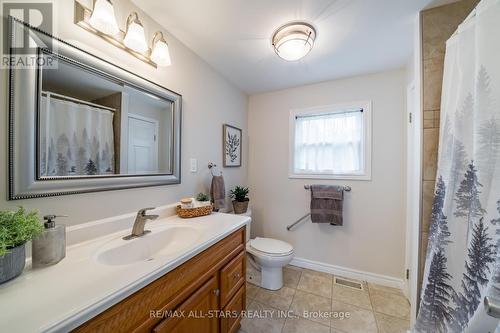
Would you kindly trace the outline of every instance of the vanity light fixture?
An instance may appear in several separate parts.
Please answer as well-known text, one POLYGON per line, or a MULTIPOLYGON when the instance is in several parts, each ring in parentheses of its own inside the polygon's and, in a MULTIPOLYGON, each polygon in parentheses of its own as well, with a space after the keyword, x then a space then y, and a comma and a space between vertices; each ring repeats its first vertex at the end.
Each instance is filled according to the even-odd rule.
POLYGON ((311 50, 313 48, 317 33, 315 29, 311 24, 304 22, 292 22, 287 24, 286 24, 277 29, 272 38, 272 44, 275 51, 279 57, 287 61, 296 61, 301 59, 307 55, 311 50))
POLYGON ((125 35, 123 42, 127 47, 137 52, 142 53, 146 52, 148 50, 148 46, 146 40, 144 27, 140 21, 137 13, 133 11, 129 16, 127 20, 127 27, 125 35))
POLYGON ((169 52, 169 48, 167 43, 162 32, 158 30, 155 34, 153 38, 151 60, 155 62, 159 66, 165 67, 171 65, 171 60, 169 52))
POLYGON ((113 6, 109 0, 95 0, 93 10, 82 5, 79 1, 75 0, 74 23, 85 30, 94 34, 105 40, 115 46, 127 52, 135 57, 156 68, 159 66, 171 66, 171 60, 168 45, 161 30, 154 34, 152 42, 152 48, 149 47, 148 38, 146 38, 144 27, 140 21, 138 14, 134 12, 128 16, 126 24, 126 31, 121 30, 116 24, 118 32, 114 33, 114 28, 109 27, 116 25, 113 6), (106 29, 106 24, 100 24, 101 21, 112 22, 106 29), (110 17, 114 20, 106 21, 105 18, 109 19, 110 17))
POLYGON ((96 0, 94 3, 94 7, 89 22, 90 25, 97 30, 105 34, 112 35, 112 36, 117 35, 120 31, 116 19, 113 5, 110 0, 96 0))

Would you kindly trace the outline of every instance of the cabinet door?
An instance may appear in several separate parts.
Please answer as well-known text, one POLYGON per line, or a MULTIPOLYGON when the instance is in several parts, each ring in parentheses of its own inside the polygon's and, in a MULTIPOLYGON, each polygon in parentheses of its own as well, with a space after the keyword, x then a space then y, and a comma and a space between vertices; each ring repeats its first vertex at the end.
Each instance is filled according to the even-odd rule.
POLYGON ((218 280, 214 275, 201 287, 175 310, 170 317, 162 321, 154 328, 153 332, 158 333, 168 332, 169 333, 215 333, 219 332, 219 319, 217 315, 219 290, 218 289, 218 280))
POLYGON ((220 274, 221 288, 221 305, 225 306, 226 304, 233 296, 245 282, 245 273, 246 269, 245 264, 245 252, 243 252, 238 255, 222 269, 220 274))
POLYGON ((246 287, 244 284, 237 292, 234 296, 228 303, 224 309, 221 318, 221 333, 235 333, 238 331, 242 317, 241 318, 242 311, 246 309, 246 287))

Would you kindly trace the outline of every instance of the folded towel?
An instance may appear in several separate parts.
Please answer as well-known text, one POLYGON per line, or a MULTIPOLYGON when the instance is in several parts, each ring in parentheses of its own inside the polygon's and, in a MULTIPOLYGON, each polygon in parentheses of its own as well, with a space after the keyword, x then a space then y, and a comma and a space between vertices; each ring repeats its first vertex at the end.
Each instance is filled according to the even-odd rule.
POLYGON ((214 205, 214 209, 218 211, 220 209, 225 207, 225 187, 224 180, 223 176, 213 176, 210 191, 211 201, 212 201, 214 205))
POLYGON ((310 205, 311 213, 311 221, 314 223, 329 223, 333 225, 343 225, 343 186, 317 185, 311 185, 311 201, 310 205))

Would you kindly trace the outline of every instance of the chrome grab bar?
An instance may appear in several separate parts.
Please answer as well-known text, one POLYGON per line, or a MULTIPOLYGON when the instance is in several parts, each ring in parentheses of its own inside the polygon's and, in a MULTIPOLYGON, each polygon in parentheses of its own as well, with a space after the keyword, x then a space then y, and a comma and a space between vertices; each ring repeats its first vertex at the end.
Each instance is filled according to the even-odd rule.
POLYGON ((310 213, 308 213, 302 217, 290 225, 289 225, 286 227, 288 231, 303 220, 309 216, 310 216, 310 213))
POLYGON ((500 319, 500 301, 499 299, 488 296, 487 295, 484 299, 484 307, 487 314, 492 317, 500 319))

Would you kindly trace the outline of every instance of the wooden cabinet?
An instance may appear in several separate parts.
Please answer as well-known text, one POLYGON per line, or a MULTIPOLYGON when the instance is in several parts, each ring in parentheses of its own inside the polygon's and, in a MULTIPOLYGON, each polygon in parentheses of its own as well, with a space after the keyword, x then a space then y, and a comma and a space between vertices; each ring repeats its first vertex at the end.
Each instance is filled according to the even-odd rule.
POLYGON ((176 313, 169 318, 165 319, 152 330, 156 333, 186 333, 201 332, 214 333, 219 332, 219 320, 216 314, 218 308, 218 285, 216 277, 213 277, 176 309, 176 313))
POLYGON ((153 332, 198 333, 237 332, 241 319, 240 314, 245 308, 245 271, 246 267, 245 246, 245 228, 241 228, 170 272, 78 327, 74 332, 153 332))
POLYGON ((221 317, 221 332, 228 333, 234 333, 238 331, 240 324, 242 311, 246 309, 246 291, 244 287, 240 287, 237 291, 233 297, 227 304, 224 308, 221 317))
POLYGON ((220 274, 221 284, 220 282, 221 292, 221 303, 226 304, 245 282, 245 254, 246 253, 242 252, 238 255, 221 270, 220 274))

